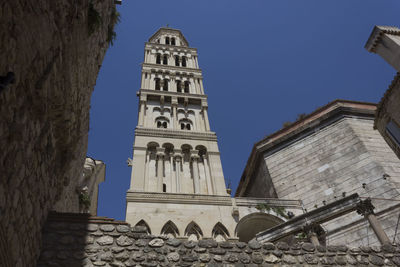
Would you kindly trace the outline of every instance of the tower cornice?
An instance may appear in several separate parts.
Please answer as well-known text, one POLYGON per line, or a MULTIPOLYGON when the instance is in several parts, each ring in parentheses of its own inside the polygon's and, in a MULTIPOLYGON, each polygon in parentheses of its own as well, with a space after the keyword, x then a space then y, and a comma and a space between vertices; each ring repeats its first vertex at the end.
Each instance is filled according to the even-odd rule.
POLYGON ((200 75, 202 74, 202 70, 199 68, 192 68, 175 66, 158 64, 150 63, 142 63, 142 67, 144 68, 146 67, 159 69, 172 70, 183 72, 195 72, 200 74, 200 75))
POLYGON ((135 130, 135 136, 140 136, 159 137, 166 138, 181 139, 198 140, 213 141, 217 141, 217 137, 215 132, 204 132, 188 131, 176 130, 166 129, 152 128, 148 128, 137 126, 135 130))
POLYGON ((152 43, 146 42, 145 44, 145 48, 158 49, 168 49, 169 51, 186 52, 195 52, 192 54, 197 56, 197 48, 193 47, 179 46, 165 45, 167 44, 152 43), (181 50, 183 51, 180 51, 181 50))
POLYGON ((143 88, 139 90, 138 95, 139 96, 143 94, 149 95, 164 96, 168 96, 182 98, 186 98, 203 100, 203 102, 208 98, 206 94, 196 94, 186 93, 182 93, 167 91, 161 91, 149 89, 143 89, 143 88))

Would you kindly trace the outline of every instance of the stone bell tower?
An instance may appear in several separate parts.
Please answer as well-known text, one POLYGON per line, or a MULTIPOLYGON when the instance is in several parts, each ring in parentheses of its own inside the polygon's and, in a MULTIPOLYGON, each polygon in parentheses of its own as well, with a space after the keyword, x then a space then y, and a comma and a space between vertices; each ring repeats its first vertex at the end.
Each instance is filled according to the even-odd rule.
POLYGON ((212 225, 208 228, 213 221, 223 221, 219 214, 217 205, 219 201, 230 201, 227 193, 219 153, 216 134, 210 130, 207 97, 204 92, 202 72, 199 67, 197 49, 189 47, 189 43, 180 31, 172 28, 161 28, 145 43, 144 61, 142 68, 141 86, 138 95, 140 102, 138 124, 135 130, 135 138, 133 152, 131 183, 127 196, 126 220, 133 225, 139 224, 147 227, 148 231, 156 235, 162 234, 197 239, 204 237, 212 237, 212 225))

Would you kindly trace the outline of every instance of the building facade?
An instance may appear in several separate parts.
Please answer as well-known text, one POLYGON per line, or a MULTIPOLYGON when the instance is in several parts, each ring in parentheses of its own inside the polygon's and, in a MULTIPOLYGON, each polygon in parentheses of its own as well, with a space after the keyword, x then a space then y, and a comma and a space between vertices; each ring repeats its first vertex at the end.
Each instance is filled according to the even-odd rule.
MULTIPOLYGON (((186 238, 193 240, 205 238, 213 238, 217 240, 237 239, 241 234, 244 239, 245 224, 261 220, 267 226, 275 225, 285 219, 271 210, 269 214, 260 212, 256 207, 259 203, 267 203, 274 207, 285 207, 299 212, 300 205, 298 201, 232 199, 227 192, 221 163, 216 134, 211 130, 209 121, 207 96, 204 91, 202 72, 199 67, 197 49, 191 48, 183 35, 179 30, 168 28, 160 28, 145 45, 144 62, 142 66, 142 74, 141 87, 138 93, 140 103, 139 108, 138 124, 135 130, 135 138, 133 152, 131 184, 127 197, 126 221, 132 225, 143 225, 151 234, 186 238), (253 214, 250 219, 246 215, 253 214)), ((254 236, 258 230, 254 230, 250 235, 254 236)))
MULTIPOLYGON (((400 205, 398 199, 400 195, 400 161, 382 137, 379 132, 373 129, 376 104, 351 101, 337 100, 317 110, 306 117, 256 143, 248 161, 236 193, 236 197, 257 197, 262 196, 275 197, 281 199, 300 199, 308 212, 356 193, 362 198, 370 197, 375 208, 375 213, 383 229, 392 242, 395 235, 397 221, 400 211, 400 205)), ((322 225, 326 238, 326 243, 330 245, 338 244, 363 245, 379 244, 374 232, 365 219, 354 211, 348 215, 330 221, 322 225)))

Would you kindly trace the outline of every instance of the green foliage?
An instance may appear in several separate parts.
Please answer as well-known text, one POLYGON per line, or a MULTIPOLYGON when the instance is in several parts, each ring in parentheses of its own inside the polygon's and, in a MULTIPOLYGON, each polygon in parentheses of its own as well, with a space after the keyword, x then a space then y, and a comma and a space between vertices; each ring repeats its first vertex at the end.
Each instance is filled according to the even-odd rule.
POLYGON ((299 233, 294 237, 297 239, 307 239, 308 237, 308 236, 305 232, 301 232, 299 233))
POLYGON ((285 218, 287 219, 289 218, 286 212, 285 208, 281 207, 272 207, 272 208, 268 205, 264 203, 259 203, 261 204, 257 204, 257 206, 255 208, 261 211, 265 211, 269 213, 271 210, 273 211, 280 216, 285 218))
POLYGON ((111 45, 113 45, 116 38, 116 33, 114 30, 115 25, 120 22, 120 14, 116 9, 114 5, 111 15, 110 22, 110 23, 108 26, 107 38, 107 42, 111 45))
POLYGON ((264 210, 268 212, 271 210, 271 207, 266 204, 262 203, 261 204, 257 204, 256 209, 261 210, 259 211, 264 211, 264 210))
POLYGON ((102 19, 99 13, 94 7, 93 3, 91 2, 89 2, 88 15, 88 33, 90 37, 102 24, 102 19))
POLYGON ((87 210, 90 207, 91 201, 89 194, 86 192, 80 192, 79 195, 79 204, 86 208, 87 210))

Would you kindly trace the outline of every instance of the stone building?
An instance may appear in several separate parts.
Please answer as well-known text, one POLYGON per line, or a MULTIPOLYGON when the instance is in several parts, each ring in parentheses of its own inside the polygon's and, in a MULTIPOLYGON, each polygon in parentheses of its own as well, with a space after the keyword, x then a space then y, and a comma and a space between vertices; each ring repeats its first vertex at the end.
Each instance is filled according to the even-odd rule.
MULTIPOLYGON (((373 129, 376 104, 351 101, 336 100, 310 114, 301 120, 268 136, 255 144, 249 158, 236 193, 236 197, 269 197, 283 199, 300 199, 307 211, 323 206, 356 192, 362 197, 371 197, 373 204, 376 208, 375 212, 382 226, 389 238, 393 240, 398 216, 400 211, 398 201, 389 201, 400 196, 400 161, 384 140, 378 131, 373 129)), ((344 244, 359 245, 374 244, 378 242, 374 233, 368 226, 367 222, 359 215, 354 212, 344 217, 336 219, 322 225, 326 235, 327 244, 344 244)))
POLYGON ((387 142, 400 159, 400 79, 400 29, 395 27, 381 26, 375 26, 365 46, 368 51, 379 55, 398 71, 391 84, 379 103, 376 112, 376 117, 374 127, 380 132, 387 142))
POLYGON ((133 154, 131 184, 127 197, 126 221, 132 225, 141 225, 146 227, 148 232, 157 235, 165 235, 196 240, 206 238, 213 238, 217 240, 239 239, 247 241, 254 237, 256 233, 268 227, 276 225, 285 220, 286 214, 282 209, 293 210, 294 215, 302 212, 300 203, 296 200, 258 199, 232 199, 227 192, 221 163, 216 134, 211 130, 208 115, 208 104, 203 85, 202 71, 199 67, 197 49, 190 47, 188 42, 179 30, 168 28, 160 28, 145 45, 144 62, 142 66, 142 75, 141 86, 138 94, 140 103, 138 124, 136 128, 133 154), (256 207, 261 204, 269 205, 273 208, 268 212, 261 212, 256 207))

